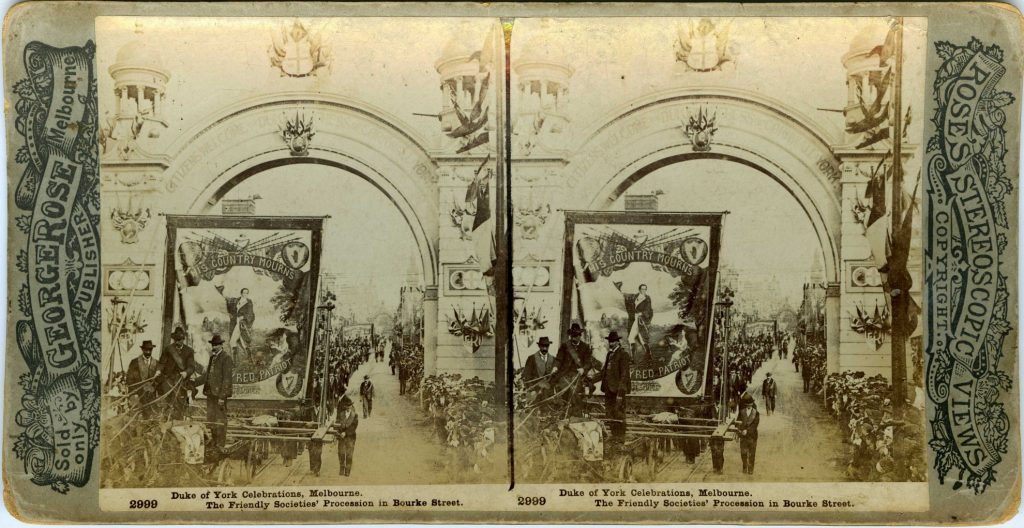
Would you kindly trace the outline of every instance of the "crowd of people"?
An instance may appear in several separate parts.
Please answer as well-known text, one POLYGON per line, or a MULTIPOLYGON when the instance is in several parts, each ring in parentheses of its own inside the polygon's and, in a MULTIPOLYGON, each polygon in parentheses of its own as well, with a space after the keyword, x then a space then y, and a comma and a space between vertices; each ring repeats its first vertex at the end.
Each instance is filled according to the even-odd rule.
MULTIPOLYGON (((352 374, 362 365, 369 362, 372 354, 377 361, 375 353, 376 348, 372 339, 368 336, 353 337, 346 339, 339 336, 332 341, 330 353, 325 356, 330 359, 326 371, 326 379, 324 385, 327 391, 326 400, 332 408, 347 391, 351 381, 352 374)), ((321 386, 321 375, 314 375, 312 390, 313 395, 319 394, 321 386)), ((315 362, 313 367, 318 374, 323 367, 315 362)))
POLYGON ((801 373, 803 383, 803 393, 819 393, 824 387, 824 382, 827 371, 825 347, 820 343, 807 343, 796 345, 793 357, 794 368, 801 373))
MULTIPOLYGON (((728 403, 730 409, 736 409, 739 404, 740 397, 751 388, 751 384, 755 382, 754 375, 764 362, 778 355, 781 360, 789 356, 789 336, 784 333, 766 333, 751 336, 741 335, 730 344, 728 363, 728 403)), ((716 401, 720 398, 721 382, 721 343, 717 346, 719 353, 715 353, 714 362, 712 393, 716 401)))
MULTIPOLYGON (((334 402, 347 393, 352 383, 362 383, 362 380, 351 381, 351 375, 363 365, 371 362, 387 364, 392 376, 398 376, 399 384, 399 395, 415 391, 423 375, 423 347, 418 344, 397 345, 391 338, 372 339, 365 336, 346 339, 337 339, 333 344, 334 350, 328 355, 331 359, 327 371, 327 401, 334 402)), ((314 378, 313 393, 317 394, 319 389, 318 380, 314 378)), ((360 384, 360 395, 364 392, 360 384)))

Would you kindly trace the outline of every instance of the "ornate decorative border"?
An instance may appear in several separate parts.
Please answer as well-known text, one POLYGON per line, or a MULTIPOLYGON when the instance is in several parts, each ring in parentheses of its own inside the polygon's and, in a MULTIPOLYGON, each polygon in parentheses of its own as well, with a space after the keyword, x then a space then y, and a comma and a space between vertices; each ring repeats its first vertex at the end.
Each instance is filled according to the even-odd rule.
POLYGON ((1008 434, 1011 424, 1001 399, 1012 389, 1012 377, 1000 367, 1005 339, 1012 329, 1008 319, 1009 293, 1006 277, 1001 271, 1011 230, 1008 209, 1013 207, 1012 180, 1005 174, 1005 108, 1015 102, 1013 94, 996 88, 1004 72, 1002 49, 994 44, 986 47, 974 37, 963 47, 944 41, 934 43, 940 63, 932 91, 937 107, 932 120, 938 131, 928 140, 926 174, 929 184, 926 253, 929 268, 926 279, 929 319, 927 390, 934 407, 931 418, 932 438, 929 442, 940 484, 951 478, 954 491, 965 485, 980 495, 996 480, 996 469, 1008 447, 1008 434))
POLYGON ((94 452, 99 440, 100 383, 98 367, 100 363, 101 290, 99 228, 100 202, 98 168, 96 79, 94 69, 94 44, 90 41, 80 47, 55 48, 39 42, 29 42, 24 51, 26 77, 14 83, 16 130, 25 142, 16 151, 15 164, 25 167, 14 191, 15 226, 25 237, 25 244, 15 252, 15 271, 8 284, 21 284, 17 292, 17 309, 12 318, 18 346, 29 370, 20 378, 22 408, 14 419, 22 429, 13 446, 15 456, 24 461, 25 470, 35 484, 66 494, 71 485, 81 487, 89 481, 94 452))

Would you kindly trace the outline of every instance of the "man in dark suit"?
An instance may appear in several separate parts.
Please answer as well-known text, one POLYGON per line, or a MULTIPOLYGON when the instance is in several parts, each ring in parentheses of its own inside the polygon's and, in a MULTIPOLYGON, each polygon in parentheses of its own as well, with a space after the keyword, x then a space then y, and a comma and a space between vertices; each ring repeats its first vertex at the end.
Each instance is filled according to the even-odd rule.
POLYGON ((400 389, 400 395, 404 395, 406 391, 406 387, 409 375, 408 369, 405 362, 403 357, 403 360, 400 360, 398 364, 398 373, 400 389))
MULTIPOLYGON (((227 310, 230 316, 229 329, 230 327, 229 339, 233 355, 239 349, 244 350, 248 359, 252 362, 253 356, 251 348, 252 336, 252 329, 255 319, 255 312, 253 303, 249 296, 249 288, 241 288, 239 297, 230 297, 224 296, 227 310)), ((214 286, 223 297, 224 285, 214 286)))
POLYGON ((359 421, 357 413, 353 409, 353 402, 346 396, 342 396, 338 404, 338 413, 335 422, 335 429, 338 439, 339 475, 346 476, 350 475, 353 462, 354 447, 356 439, 356 431, 359 421))
POLYGON ((745 392, 740 399, 740 409, 735 423, 740 444, 740 451, 744 474, 753 474, 758 435, 759 415, 752 396, 745 392))
POLYGON ((150 418, 153 414, 153 403, 157 398, 158 392, 156 386, 156 379, 159 372, 157 360, 152 357, 152 350, 156 347, 151 340, 145 340, 140 346, 142 353, 130 362, 126 375, 126 379, 130 393, 136 397, 140 406, 143 418, 150 418))
POLYGON ((194 389, 192 377, 196 370, 194 359, 194 350, 185 343, 186 333, 181 327, 176 327, 171 335, 172 344, 161 354, 158 366, 159 384, 161 393, 171 392, 167 397, 171 410, 170 419, 179 420, 184 418, 188 407, 188 393, 194 389))
POLYGON ((373 400, 374 396, 374 385, 370 380, 368 375, 364 375, 364 379, 360 386, 360 397, 362 402, 364 419, 369 417, 372 413, 373 400))
POLYGON ((564 342, 559 346, 555 361, 555 370, 558 377, 562 377, 571 376, 577 373, 582 373, 582 370, 588 365, 593 353, 590 345, 582 341, 582 335, 583 331, 579 324, 572 323, 569 330, 569 338, 568 342, 564 342))
POLYGON ((621 347, 619 334, 613 330, 606 338, 609 344, 609 350, 603 370, 601 388, 604 395, 606 415, 611 422, 612 439, 620 444, 624 439, 625 433, 625 408, 626 396, 631 392, 630 366, 631 356, 621 347))
POLYGON ((551 378, 554 391, 560 391, 567 385, 572 383, 576 384, 573 390, 567 393, 567 397, 571 415, 575 416, 580 409, 584 391, 591 395, 594 391, 593 383, 588 376, 588 371, 594 367, 593 351, 590 345, 582 340, 583 328, 577 323, 572 323, 568 332, 569 336, 568 342, 563 342, 559 347, 555 360, 555 368, 551 378))
POLYGON ((226 404, 232 394, 233 382, 233 364, 230 355, 224 352, 223 341, 219 334, 215 334, 210 342, 212 349, 205 380, 203 392, 207 400, 207 421, 210 425, 214 448, 221 453, 225 445, 227 421, 226 404))
MULTIPOLYGON (((552 372, 555 364, 554 360, 548 352, 550 347, 551 342, 547 335, 539 338, 537 344, 538 348, 537 352, 528 357, 523 372, 523 381, 530 386, 534 381, 543 378, 552 372)), ((543 385, 550 386, 550 383, 545 379, 538 382, 538 386, 543 385)))
POLYGON ((650 347, 650 335, 649 328, 654 315, 652 301, 647 292, 647 284, 641 284, 638 289, 638 293, 624 295, 626 310, 629 317, 627 341, 634 359, 638 362, 645 360, 654 360, 650 347))
POLYGON ((771 373, 767 373, 765 379, 762 384, 762 394, 765 400, 766 410, 767 415, 772 415, 774 412, 777 393, 777 385, 775 381, 772 377, 771 373))

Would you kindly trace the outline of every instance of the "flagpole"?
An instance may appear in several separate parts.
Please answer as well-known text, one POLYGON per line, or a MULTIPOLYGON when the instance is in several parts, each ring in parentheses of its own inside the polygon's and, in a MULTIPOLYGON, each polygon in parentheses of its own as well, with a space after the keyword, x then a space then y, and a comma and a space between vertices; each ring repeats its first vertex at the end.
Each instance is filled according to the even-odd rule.
MULTIPOLYGON (((888 286, 892 301, 891 358, 892 382, 892 401, 894 411, 898 412, 903 409, 906 401, 906 351, 907 301, 909 297, 909 286, 904 279, 907 275, 906 270, 892 268, 892 263, 902 267, 906 267, 906 259, 892 256, 887 260, 890 265, 888 272, 888 286)), ((897 17, 894 42, 895 50, 893 109, 892 161, 893 165, 892 178, 891 237, 895 237, 902 233, 903 211, 902 197, 903 193, 902 143, 903 135, 902 80, 903 58, 903 17, 897 17)), ((891 244, 898 251, 905 251, 901 244, 891 244)))
POLYGON ((496 265, 494 270, 495 318, 495 387, 498 401, 509 401, 507 392, 510 361, 508 353, 508 332, 511 318, 505 298, 509 281, 507 276, 510 272, 509 255, 510 246, 507 232, 508 199, 507 178, 508 180, 506 143, 511 140, 506 132, 507 106, 508 105, 506 84, 508 79, 507 71, 508 51, 503 25, 498 21, 496 30, 490 31, 490 38, 500 40, 491 43, 498 56, 495 61, 498 67, 493 69, 495 92, 495 141, 496 147, 495 154, 497 165, 495 195, 495 245, 496 265))
POLYGON ((501 65, 493 73, 499 76, 496 80, 496 118, 495 129, 498 136, 495 140, 496 144, 497 171, 495 211, 495 239, 496 267, 494 271, 496 304, 495 311, 495 379, 496 397, 507 409, 507 427, 509 490, 515 486, 514 428, 513 389, 512 377, 514 373, 511 356, 508 352, 512 320, 510 297, 514 297, 511 291, 511 277, 510 252, 512 247, 511 232, 506 227, 511 216, 507 185, 510 180, 510 163, 511 132, 507 119, 510 103, 509 93, 510 73, 510 46, 512 20, 504 18, 497 20, 497 31, 494 38, 500 39, 494 49, 500 51, 497 62, 501 65), (505 25, 507 20, 509 25, 507 35, 505 25))

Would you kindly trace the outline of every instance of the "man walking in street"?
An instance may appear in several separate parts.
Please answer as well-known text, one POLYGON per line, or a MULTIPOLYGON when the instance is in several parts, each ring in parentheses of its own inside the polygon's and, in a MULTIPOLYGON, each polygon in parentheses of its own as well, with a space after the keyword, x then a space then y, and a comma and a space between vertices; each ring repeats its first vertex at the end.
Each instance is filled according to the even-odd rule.
POLYGON ((621 346, 620 337, 614 329, 606 338, 609 344, 609 350, 603 370, 601 388, 604 395, 606 416, 611 422, 612 440, 620 445, 624 440, 625 434, 625 406, 626 398, 631 389, 630 368, 631 357, 621 346))
POLYGON ((777 391, 777 385, 770 372, 768 372, 762 384, 762 394, 765 400, 766 412, 769 416, 774 413, 777 391))
POLYGON ((335 429, 338 439, 339 476, 349 476, 352 468, 354 449, 356 438, 356 431, 359 421, 358 416, 354 410, 352 401, 346 396, 342 396, 338 404, 338 413, 335 423, 335 429))
POLYGON ((370 380, 368 375, 364 375, 364 379, 360 386, 360 397, 362 401, 364 419, 369 417, 372 413, 374 393, 374 385, 370 380))
POLYGON ((227 421, 226 404, 232 394, 233 382, 233 365, 231 357, 223 351, 224 342, 219 334, 215 334, 210 341, 212 348, 209 363, 207 369, 203 392, 207 400, 207 421, 210 425, 213 445, 217 453, 222 453, 225 445, 227 421))
POLYGON ((744 393, 740 400, 740 409, 736 419, 737 434, 740 442, 740 451, 744 474, 753 474, 758 435, 759 415, 753 397, 748 393, 744 393))

